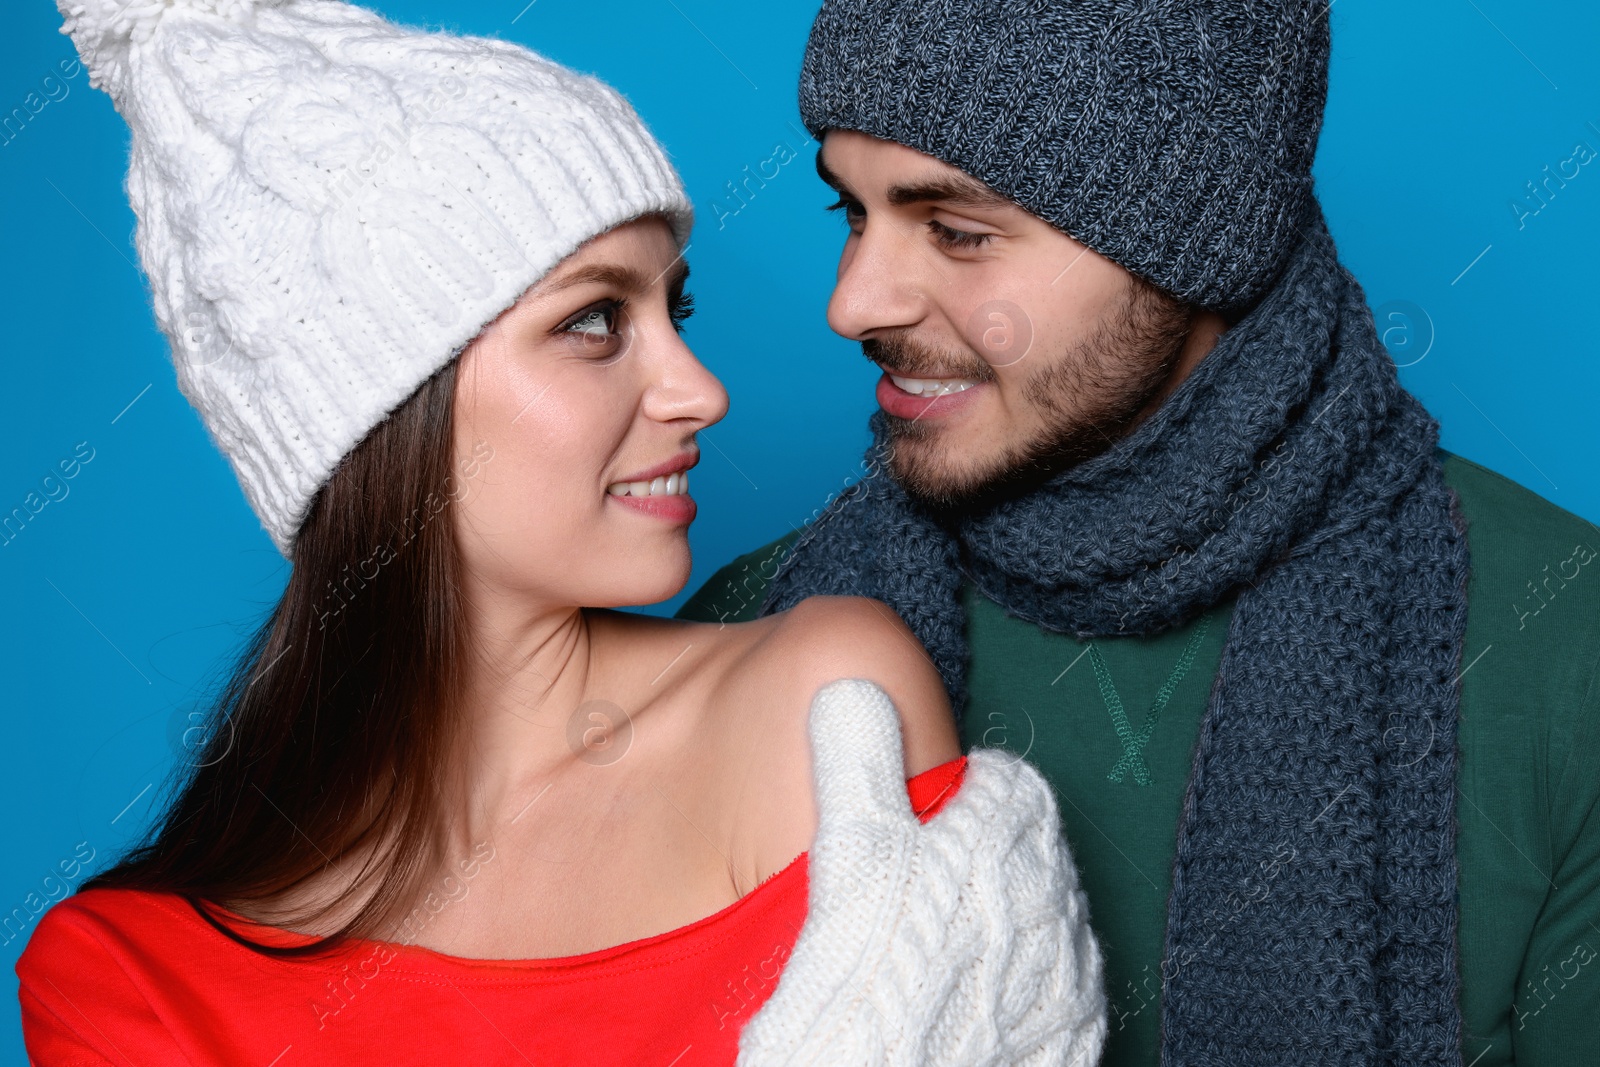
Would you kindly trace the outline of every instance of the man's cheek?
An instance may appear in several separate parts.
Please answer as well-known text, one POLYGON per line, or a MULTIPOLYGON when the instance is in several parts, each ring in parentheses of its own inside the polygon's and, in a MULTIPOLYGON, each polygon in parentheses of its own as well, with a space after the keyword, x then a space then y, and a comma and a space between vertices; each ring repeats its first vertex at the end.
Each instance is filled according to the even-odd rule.
POLYGON ((968 317, 964 333, 968 343, 997 373, 1015 367, 1028 357, 1034 347, 1035 333, 1033 319, 1026 309, 1012 300, 998 298, 986 300, 973 309, 968 317))
POLYGON ((970 417, 965 420, 982 439, 973 443, 986 453, 1005 446, 1013 437, 1042 421, 1036 398, 1037 386, 1031 383, 1040 365, 1036 354, 1015 364, 995 369, 992 378, 982 386, 982 392, 970 406, 970 417))

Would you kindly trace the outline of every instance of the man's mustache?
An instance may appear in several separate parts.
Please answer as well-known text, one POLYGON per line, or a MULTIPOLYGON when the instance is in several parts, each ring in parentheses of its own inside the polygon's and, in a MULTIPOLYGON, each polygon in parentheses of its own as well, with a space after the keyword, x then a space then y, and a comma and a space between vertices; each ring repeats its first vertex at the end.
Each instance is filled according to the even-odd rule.
POLYGON ((887 371, 902 377, 943 378, 966 378, 982 381, 993 380, 996 376, 991 364, 968 353, 936 349, 920 344, 904 331, 897 331, 860 341, 864 356, 887 371))

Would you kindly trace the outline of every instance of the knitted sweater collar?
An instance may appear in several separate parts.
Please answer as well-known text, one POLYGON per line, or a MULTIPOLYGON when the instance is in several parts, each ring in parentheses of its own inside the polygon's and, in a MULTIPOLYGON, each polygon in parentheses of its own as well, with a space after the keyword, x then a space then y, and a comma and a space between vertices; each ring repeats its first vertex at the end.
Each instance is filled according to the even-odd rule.
POLYGON ((1208 702, 1180 824, 1163 968, 1163 1063, 1176 1064, 1458 1064, 1454 818, 1455 744, 1468 560, 1464 529, 1436 454, 1438 425, 1399 383, 1357 282, 1342 265, 1314 200, 1298 246, 1273 289, 1233 326, 1149 420, 1102 455, 1060 473, 1026 494, 970 514, 934 515, 910 499, 889 474, 883 413, 873 413, 869 475, 842 493, 798 539, 768 588, 763 615, 817 594, 871 595, 894 606, 928 648, 961 715, 966 706, 967 647, 959 595, 963 575, 1010 614, 1076 637, 1162 633, 1229 597, 1237 597, 1218 676, 1208 702))

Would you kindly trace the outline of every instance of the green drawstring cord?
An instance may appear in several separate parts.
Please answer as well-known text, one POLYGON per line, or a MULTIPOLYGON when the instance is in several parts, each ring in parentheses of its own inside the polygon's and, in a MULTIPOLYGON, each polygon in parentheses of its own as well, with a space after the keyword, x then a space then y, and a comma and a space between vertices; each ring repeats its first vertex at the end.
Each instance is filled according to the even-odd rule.
POLYGON ((1113 782, 1121 782, 1131 767, 1136 783, 1149 786, 1153 781, 1142 753, 1157 726, 1161 713, 1190 667, 1210 625, 1209 615, 1200 620, 1189 638, 1178 661, 1159 692, 1139 732, 1134 735, 1123 704, 1112 681, 1109 670, 1098 648, 1091 643, 1089 653, 1102 696, 1124 750, 1122 756, 1106 777, 1113 782))

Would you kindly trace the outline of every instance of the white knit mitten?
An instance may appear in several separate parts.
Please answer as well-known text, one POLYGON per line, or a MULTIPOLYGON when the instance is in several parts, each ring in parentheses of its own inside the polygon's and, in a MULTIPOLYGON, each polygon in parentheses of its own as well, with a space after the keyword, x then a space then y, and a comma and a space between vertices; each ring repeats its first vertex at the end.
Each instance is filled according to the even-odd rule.
POLYGON ((812 703, 809 722, 819 818, 816 838, 809 853, 809 913, 774 993, 742 1030, 737 1067, 896 1065, 907 1067, 1092 1067, 1099 1057, 1107 1029, 1101 959, 1050 788, 1038 771, 1009 751, 972 748, 959 790, 927 824, 920 823, 907 798, 898 712, 882 688, 867 680, 843 678, 820 688, 812 703))

